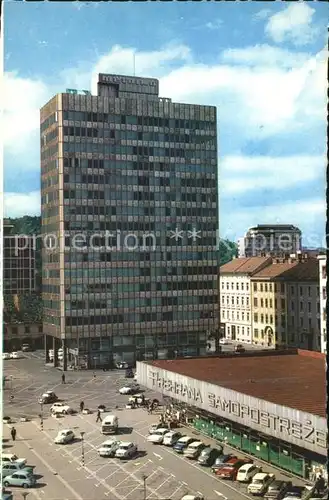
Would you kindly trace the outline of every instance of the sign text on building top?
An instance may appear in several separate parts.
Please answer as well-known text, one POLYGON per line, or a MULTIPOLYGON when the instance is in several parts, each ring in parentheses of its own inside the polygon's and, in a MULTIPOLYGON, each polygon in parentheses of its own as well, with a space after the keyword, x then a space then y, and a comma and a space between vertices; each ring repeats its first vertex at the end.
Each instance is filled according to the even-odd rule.
POLYGON ((135 77, 115 76, 103 74, 99 74, 99 83, 117 83, 128 84, 139 85, 143 84, 144 85, 154 86, 158 85, 156 80, 135 77))
POLYGON ((236 417, 245 420, 246 425, 256 424, 268 431, 272 431, 292 437, 308 443, 313 444, 325 449, 327 448, 327 434, 323 431, 317 430, 309 420, 303 423, 284 417, 279 416, 242 403, 224 398, 213 393, 202 394, 200 390, 183 383, 175 382, 168 378, 160 377, 159 373, 150 370, 149 374, 153 387, 156 387, 167 393, 172 393, 173 397, 177 396, 184 397, 191 404, 206 404, 210 411, 216 409, 229 418, 236 417))

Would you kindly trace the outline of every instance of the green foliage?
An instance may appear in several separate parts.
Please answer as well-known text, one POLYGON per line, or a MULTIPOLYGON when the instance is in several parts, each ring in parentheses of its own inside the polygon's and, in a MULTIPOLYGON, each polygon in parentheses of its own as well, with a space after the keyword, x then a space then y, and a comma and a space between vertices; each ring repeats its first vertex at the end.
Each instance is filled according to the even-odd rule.
POLYGON ((41 234, 41 216, 29 216, 27 215, 22 217, 10 219, 10 223, 14 226, 12 230, 12 234, 36 235, 41 234))
POLYGON ((41 296, 35 293, 30 294, 20 294, 15 296, 13 295, 5 294, 3 298, 4 302, 4 312, 3 319, 5 323, 22 323, 29 324, 42 322, 42 303, 41 296))
POLYGON ((236 258, 238 253, 238 248, 236 243, 228 240, 226 239, 221 239, 219 243, 219 265, 221 266, 232 260, 235 256, 236 258))

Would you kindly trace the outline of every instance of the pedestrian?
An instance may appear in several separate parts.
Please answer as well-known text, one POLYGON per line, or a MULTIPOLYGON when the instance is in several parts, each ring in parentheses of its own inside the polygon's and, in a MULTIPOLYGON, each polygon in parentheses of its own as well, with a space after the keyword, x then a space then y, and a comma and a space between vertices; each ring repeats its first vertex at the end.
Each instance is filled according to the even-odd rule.
POLYGON ((84 408, 84 401, 81 401, 80 404, 80 412, 83 412, 84 408))
POLYGON ((95 380, 96 376, 96 373, 94 371, 93 373, 93 377, 95 380))
POLYGON ((65 375, 63 372, 61 379, 62 377, 62 384, 65 384, 65 375))
POLYGON ((101 422, 102 422, 101 415, 101 413, 99 409, 98 408, 97 414, 96 423, 101 422))
POLYGON ((315 494, 320 496, 321 495, 323 491, 325 486, 325 482, 324 479, 321 474, 317 477, 315 484, 314 494, 315 492, 315 494))
POLYGON ((11 436, 13 441, 17 440, 16 439, 16 434, 17 432, 14 426, 13 428, 12 426, 11 431, 11 436))

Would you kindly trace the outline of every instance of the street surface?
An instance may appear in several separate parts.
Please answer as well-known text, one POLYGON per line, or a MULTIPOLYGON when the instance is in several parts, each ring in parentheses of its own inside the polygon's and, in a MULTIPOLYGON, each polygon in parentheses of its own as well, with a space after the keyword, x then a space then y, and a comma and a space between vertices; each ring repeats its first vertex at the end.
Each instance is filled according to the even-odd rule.
MULTIPOLYGON (((234 482, 218 480, 207 468, 202 468, 194 461, 189 461, 169 448, 148 443, 146 438, 150 424, 158 421, 158 415, 151 415, 142 409, 129 410, 124 407, 128 397, 118 394, 118 389, 127 383, 123 371, 97 372, 95 380, 91 371, 66 372, 66 385, 61 383, 61 371, 44 365, 41 353, 28 353, 27 359, 4 361, 4 374, 13 378, 4 393, 4 414, 16 419, 17 439, 15 443, 10 442, 10 425, 4 425, 4 438, 9 439, 4 445, 6 452, 14 452, 20 457, 26 458, 29 465, 35 465, 39 477, 37 487, 29 490, 29 500, 34 497, 38 500, 99 500, 108 498, 115 500, 144 500, 144 476, 147 500, 166 499, 179 500, 187 493, 195 494, 200 493, 208 500, 241 500, 249 497, 246 492, 246 486, 234 482), (136 458, 126 461, 98 457, 97 448, 110 436, 103 436, 100 432, 100 424, 96 423, 96 411, 98 404, 102 404, 119 418, 120 433, 118 439, 132 441, 138 445, 139 454, 136 458), (50 405, 43 405, 44 431, 40 430, 40 406, 36 400, 46 389, 53 389, 59 398, 78 411, 80 400, 85 401, 85 406, 94 412, 89 415, 76 414, 56 419, 49 414, 50 405), (77 437, 74 443, 66 445, 54 445, 53 440, 61 428, 71 428, 77 437), (27 416, 32 420, 28 422, 18 421, 21 416, 27 416), (84 449, 85 467, 82 466, 82 445, 84 449), (80 436, 81 431, 85 433, 83 445, 80 436), (14 394, 14 402, 10 403, 10 394, 14 394)), ((9 488, 15 493, 14 499, 21 499, 21 489, 9 488)), ((191 429, 183 429, 184 433, 198 438, 198 434, 191 429)), ((204 442, 214 444, 214 440, 201 436, 204 442)), ((147 391, 146 397, 157 396, 147 391)), ((263 464, 264 470, 271 469, 263 464)), ((295 485, 302 482, 294 480, 295 485)), ((281 473, 275 473, 279 479, 281 473)), ((226 452, 233 451, 227 447, 226 452)))

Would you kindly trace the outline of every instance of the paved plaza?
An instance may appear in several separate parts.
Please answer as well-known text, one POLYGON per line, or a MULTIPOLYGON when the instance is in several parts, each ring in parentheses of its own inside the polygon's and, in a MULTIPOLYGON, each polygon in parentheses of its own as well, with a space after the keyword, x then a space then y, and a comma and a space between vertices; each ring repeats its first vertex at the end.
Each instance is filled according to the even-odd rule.
MULTIPOLYGON (((15 443, 10 442, 10 426, 4 425, 5 448, 7 452, 15 452, 18 456, 26 458, 29 465, 34 465, 39 478, 37 487, 29 490, 29 500, 34 496, 38 500, 97 500, 109 498, 115 500, 145 500, 144 480, 147 500, 166 499, 179 500, 186 494, 202 494, 206 500, 234 500, 249 499, 245 485, 219 480, 206 468, 202 468, 194 461, 189 461, 169 448, 148 443, 146 439, 150 425, 158 420, 158 416, 149 414, 143 409, 130 410, 125 408, 127 397, 119 394, 118 389, 128 382, 121 371, 97 372, 95 380, 92 372, 66 372, 66 385, 61 383, 61 372, 56 369, 44 366, 41 353, 29 353, 28 358, 4 362, 5 375, 13 377, 11 383, 5 391, 4 402, 4 414, 16 419, 17 439, 15 443), (99 404, 104 404, 108 411, 115 413, 119 418, 119 440, 132 441, 138 445, 139 454, 133 459, 125 461, 99 457, 97 450, 108 437, 101 434, 100 424, 96 422, 96 411, 99 404), (94 413, 86 415, 78 413, 57 419, 50 416, 49 405, 43 406, 44 426, 42 432, 40 425, 38 397, 47 389, 53 389, 59 398, 78 411, 80 400, 94 413), (54 438, 61 428, 71 428, 77 437, 71 445, 54 445, 54 438), (21 416, 29 416, 30 422, 20 422, 21 416), (82 464, 82 446, 84 450, 85 464, 82 464), (13 403, 9 403, 11 394, 15 395, 13 403), (84 433, 82 444, 80 432, 84 433)), ((12 488, 15 500, 22 499, 21 490, 12 488)), ((191 429, 184 429, 184 434, 199 436, 191 429)), ((213 444, 213 440, 202 437, 203 442, 213 444)), ((155 397, 155 393, 146 392, 146 396, 155 397)))

